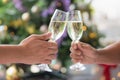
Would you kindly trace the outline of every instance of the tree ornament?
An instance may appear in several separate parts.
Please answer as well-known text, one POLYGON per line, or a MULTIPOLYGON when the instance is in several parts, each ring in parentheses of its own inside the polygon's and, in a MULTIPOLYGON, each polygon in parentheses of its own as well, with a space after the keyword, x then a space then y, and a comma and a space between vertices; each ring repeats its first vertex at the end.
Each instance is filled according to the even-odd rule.
POLYGON ((24 12, 28 10, 26 6, 24 5, 23 4, 23 0, 12 0, 15 7, 15 8, 21 12, 24 12))
POLYGON ((26 29, 29 34, 33 34, 35 31, 35 26, 33 25, 28 25, 26 28, 26 29))
POLYGON ((1 1, 5 4, 8 3, 9 0, 3 0, 1 1))
POLYGON ((95 32, 91 32, 89 35, 90 38, 93 39, 97 37, 97 34, 95 32))
POLYGON ((63 67, 59 70, 63 73, 66 73, 67 71, 68 70, 64 67, 63 67))
POLYGON ((38 65, 31 65, 30 69, 32 73, 39 73, 40 71, 40 69, 38 65))
POLYGON ((24 72, 22 68, 15 66, 17 65, 13 65, 9 67, 6 71, 6 80, 21 80, 22 75, 23 77, 24 72))
POLYGON ((82 26, 82 30, 85 31, 87 30, 87 27, 86 26, 82 26))
POLYGON ((16 19, 18 20, 14 20, 10 22, 10 25, 16 27, 23 25, 23 23, 21 19, 16 19))
POLYGON ((6 25, 0 25, 0 39, 5 37, 6 33, 6 32, 8 28, 6 25))
POLYGON ((39 7, 36 5, 35 5, 31 8, 31 12, 34 13, 38 13, 39 11, 39 7))
POLYGON ((40 29, 41 32, 44 33, 48 31, 47 24, 46 26, 45 24, 41 26, 40 29))
POLYGON ((29 21, 30 19, 30 13, 28 12, 26 12, 22 14, 22 20, 25 21, 29 21))

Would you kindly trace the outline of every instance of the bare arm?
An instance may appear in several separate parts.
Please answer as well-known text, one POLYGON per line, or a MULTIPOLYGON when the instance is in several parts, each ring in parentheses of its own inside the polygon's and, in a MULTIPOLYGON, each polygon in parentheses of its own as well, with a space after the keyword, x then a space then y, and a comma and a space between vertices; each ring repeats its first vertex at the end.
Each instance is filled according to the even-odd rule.
POLYGON ((120 64, 120 41, 118 42, 116 42, 102 49, 96 49, 91 46, 91 45, 84 43, 80 42, 76 44, 72 44, 70 49, 71 53, 70 55, 72 59, 72 61, 76 63, 76 62, 80 62, 84 64, 120 64))
POLYGON ((57 45, 56 43, 45 41, 48 40, 50 38, 51 34, 52 33, 45 33, 47 34, 37 35, 35 34, 30 36, 25 39, 18 45, 0 45, 0 64, 15 63, 33 64, 37 64, 42 63, 50 64, 52 59, 54 59, 56 56, 57 51, 58 51, 57 45))
POLYGON ((22 52, 22 47, 17 45, 1 45, 0 48, 0 64, 5 64, 12 63, 16 63, 20 61, 18 61, 20 57, 20 55, 22 52))
POLYGON ((115 43, 114 43, 110 45, 105 48, 101 49, 98 50, 99 55, 100 55, 98 59, 98 63, 102 63, 113 64, 120 64, 120 41, 115 43))

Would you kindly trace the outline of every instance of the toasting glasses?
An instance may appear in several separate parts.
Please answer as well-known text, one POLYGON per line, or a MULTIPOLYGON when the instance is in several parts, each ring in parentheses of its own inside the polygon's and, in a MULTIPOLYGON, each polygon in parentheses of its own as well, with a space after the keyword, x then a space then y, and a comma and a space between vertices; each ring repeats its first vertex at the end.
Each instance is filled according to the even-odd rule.
MULTIPOLYGON (((83 24, 81 15, 80 11, 77 10, 73 11, 66 12, 56 9, 51 19, 49 26, 48 31, 52 33, 52 35, 50 41, 55 41, 61 37, 65 30, 65 29, 67 25, 67 31, 70 37, 74 43, 78 43, 80 39, 82 36, 83 32, 82 28, 83 24)), ((78 63, 76 64, 75 64, 71 66, 70 67, 71 70, 78 71, 85 70, 86 67, 82 64, 78 63)), ((39 66, 41 70, 46 71, 52 72, 50 71, 52 71, 48 66, 47 64, 40 64, 39 66)), ((53 62, 54 61, 55 63, 55 60, 51 61, 53 62)))
MULTIPOLYGON (((67 21, 67 13, 63 11, 56 9, 51 19, 49 26, 48 31, 52 33, 52 35, 50 41, 53 41, 54 42, 60 38, 63 34, 66 27, 67 21)), ((40 70, 47 71, 51 72, 52 71, 48 66, 47 64, 40 64, 39 66, 40 70)), ((55 60, 51 61, 54 62, 55 62, 55 60)))
MULTIPOLYGON (((81 37, 82 37, 83 31, 82 29, 83 23, 80 11, 79 10, 75 10, 73 11, 69 11, 68 16, 67 29, 68 34, 74 43, 78 43, 81 37)), ((70 67, 71 70, 78 71, 85 70, 86 67, 82 64, 78 63, 75 64, 71 66, 70 67)))

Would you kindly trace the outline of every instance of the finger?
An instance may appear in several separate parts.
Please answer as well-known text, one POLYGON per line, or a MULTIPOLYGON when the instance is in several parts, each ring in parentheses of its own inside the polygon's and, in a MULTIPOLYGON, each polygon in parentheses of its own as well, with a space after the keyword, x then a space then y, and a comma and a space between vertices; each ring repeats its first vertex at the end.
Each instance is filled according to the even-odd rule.
POLYGON ((82 49, 85 48, 89 47, 91 45, 81 42, 78 43, 78 48, 82 49))
POLYGON ((57 49, 58 48, 58 44, 55 42, 48 42, 48 44, 47 44, 49 48, 52 48, 57 49))
POLYGON ((57 56, 54 54, 52 54, 48 56, 47 59, 50 60, 56 59, 57 56))
POLYGON ((56 42, 52 42, 42 41, 43 46, 49 48, 58 48, 58 46, 56 42))
POLYGON ((50 39, 50 38, 52 34, 49 32, 41 35, 39 36, 41 37, 37 37, 41 40, 46 40, 50 39))
POLYGON ((71 47, 70 50, 71 52, 77 54, 77 55, 81 55, 82 52, 80 50, 76 49, 76 50, 71 47))
POLYGON ((71 43, 71 47, 73 47, 75 49, 77 49, 77 43, 73 42, 71 43))
POLYGON ((46 40, 50 39, 51 33, 46 33, 44 34, 39 35, 35 34, 31 35, 32 38, 42 40, 46 40))
POLYGON ((70 56, 72 59, 80 59, 81 55, 79 55, 79 56, 73 53, 71 53, 70 56))
POLYGON ((74 63, 77 63, 82 61, 80 60, 74 59, 70 60, 74 63))
POLYGON ((45 59, 47 60, 43 61, 43 64, 51 64, 51 60, 45 59))
POLYGON ((39 44, 40 48, 41 47, 53 49, 58 49, 58 47, 57 43, 54 42, 42 41, 40 39, 39 44))
POLYGON ((81 42, 78 43, 78 47, 81 51, 83 48, 84 44, 81 42))
POLYGON ((48 57, 50 55, 56 55, 58 53, 58 49, 48 49, 47 52, 48 57))

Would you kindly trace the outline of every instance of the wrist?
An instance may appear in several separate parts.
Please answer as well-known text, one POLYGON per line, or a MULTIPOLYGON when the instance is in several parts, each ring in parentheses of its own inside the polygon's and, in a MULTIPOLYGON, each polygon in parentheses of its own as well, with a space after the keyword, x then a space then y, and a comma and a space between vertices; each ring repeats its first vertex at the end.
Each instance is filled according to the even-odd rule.
POLYGON ((13 47, 11 51, 10 50, 11 55, 10 53, 11 57, 11 60, 10 58, 12 64, 13 63, 21 63, 23 59, 22 60, 23 52, 23 47, 20 45, 14 45, 16 46, 11 46, 13 47))
POLYGON ((23 63, 24 59, 26 56, 24 54, 26 53, 24 47, 25 46, 19 45, 16 46, 16 51, 14 59, 15 59, 14 62, 17 63, 23 63))
POLYGON ((98 53, 97 62, 96 60, 97 64, 106 64, 108 62, 106 58, 107 58, 106 55, 105 50, 103 49, 97 49, 97 55, 98 53))
POLYGON ((0 48, 0 55, 1 59, 0 57, 0 63, 3 64, 17 63, 20 63, 22 59, 21 58, 21 54, 23 54, 23 51, 22 46, 18 45, 1 45, 0 48))
POLYGON ((95 61, 96 61, 96 64, 100 64, 101 62, 101 58, 100 60, 101 54, 101 50, 99 49, 96 50, 97 57, 95 61))

